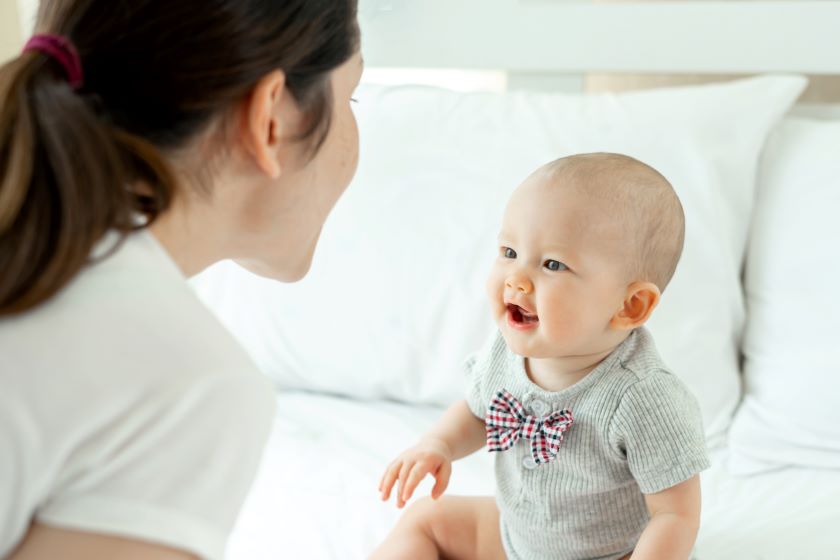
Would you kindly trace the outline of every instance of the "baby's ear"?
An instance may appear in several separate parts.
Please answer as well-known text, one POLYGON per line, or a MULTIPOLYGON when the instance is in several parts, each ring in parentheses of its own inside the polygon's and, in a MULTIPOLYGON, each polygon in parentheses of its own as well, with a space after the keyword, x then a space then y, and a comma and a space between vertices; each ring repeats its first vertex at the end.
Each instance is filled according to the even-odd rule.
POLYGON ((660 301, 661 293, 658 287, 650 282, 634 282, 628 286, 622 308, 617 311, 610 321, 610 326, 618 330, 631 330, 644 324, 660 301))

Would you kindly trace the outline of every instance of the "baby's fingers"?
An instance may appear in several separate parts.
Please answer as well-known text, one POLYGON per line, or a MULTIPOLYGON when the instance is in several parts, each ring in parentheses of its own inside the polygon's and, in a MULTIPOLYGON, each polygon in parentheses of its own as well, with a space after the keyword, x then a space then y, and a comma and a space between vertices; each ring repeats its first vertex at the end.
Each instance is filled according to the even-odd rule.
POLYGON ((380 482, 379 489, 381 493, 381 500, 386 501, 389 499, 392 488, 398 476, 403 464, 404 463, 400 460, 392 462, 386 470, 380 482))
POLYGON ((390 463, 386 468, 381 477, 378 487, 379 491, 382 491, 390 474, 393 469, 394 465, 399 461, 395 460, 390 463))
POLYGON ((444 461, 435 475, 436 482, 431 492, 431 497, 435 499, 439 498, 444 492, 448 484, 452 469, 450 461, 444 461))
POLYGON ((413 461, 404 461, 399 472, 399 480, 398 489, 396 496, 397 507, 401 508, 405 505, 405 501, 402 498, 406 481, 409 474, 416 463, 413 461))
POLYGON ((401 490, 399 497, 403 504, 409 500, 417 486, 429 471, 423 463, 416 463, 408 475, 404 486, 401 490))

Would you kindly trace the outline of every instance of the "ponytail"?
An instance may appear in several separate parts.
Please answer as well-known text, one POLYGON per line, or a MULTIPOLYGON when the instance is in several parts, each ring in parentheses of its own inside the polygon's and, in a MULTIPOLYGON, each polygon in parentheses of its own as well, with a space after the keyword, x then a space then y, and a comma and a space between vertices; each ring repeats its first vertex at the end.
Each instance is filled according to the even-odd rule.
POLYGON ((54 60, 39 52, 26 52, 0 69, 0 317, 24 312, 47 300, 69 282, 86 264, 96 243, 110 230, 125 234, 151 222, 170 205, 175 185, 166 162, 151 143, 114 127, 95 112, 91 103, 71 87, 54 60), (132 192, 132 188, 142 188, 142 195, 132 192))

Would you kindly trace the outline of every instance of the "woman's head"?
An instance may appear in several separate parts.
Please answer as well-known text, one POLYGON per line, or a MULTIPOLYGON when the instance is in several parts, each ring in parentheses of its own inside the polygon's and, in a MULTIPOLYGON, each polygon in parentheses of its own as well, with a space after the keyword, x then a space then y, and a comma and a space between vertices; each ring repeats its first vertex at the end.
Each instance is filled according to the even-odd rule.
MULTIPOLYGON (((347 101, 357 78, 359 32, 356 21, 356 0, 212 0, 203 2, 150 0, 120 3, 103 0, 46 0, 40 7, 37 31, 66 37, 78 51, 84 76, 80 89, 72 89, 59 62, 39 51, 28 51, 0 69, 0 271, 0 315, 23 311, 47 299, 71 279, 86 262, 95 243, 109 230, 127 232, 137 227, 139 213, 149 223, 200 206, 204 215, 220 220, 226 240, 220 256, 236 257, 260 272, 283 278, 298 277, 311 256, 272 251, 270 239, 279 244, 313 236, 355 169, 356 131, 347 101), (298 223, 277 224, 283 215, 291 223, 298 206, 298 223)), ((192 235, 222 238, 223 234, 190 230, 192 235)), ((186 230, 184 224, 171 223, 166 231, 186 230)))
MULTIPOLYGON (((233 119, 228 145, 234 148, 217 183, 210 209, 216 216, 211 222, 223 226, 213 228, 214 232, 227 236, 211 244, 219 253, 191 266, 193 272, 221 257, 231 258, 258 274, 290 282, 299 279, 307 272, 324 221, 355 172, 358 158, 358 131, 350 103, 362 71, 361 57, 357 53, 331 73, 330 79, 332 95, 330 128, 314 155, 308 144, 284 141, 289 136, 294 137, 301 128, 301 116, 293 100, 283 91, 281 74, 275 73, 262 78, 250 99, 239 106, 239 115, 233 119)), ((199 198, 193 208, 206 208, 205 200, 199 198)))

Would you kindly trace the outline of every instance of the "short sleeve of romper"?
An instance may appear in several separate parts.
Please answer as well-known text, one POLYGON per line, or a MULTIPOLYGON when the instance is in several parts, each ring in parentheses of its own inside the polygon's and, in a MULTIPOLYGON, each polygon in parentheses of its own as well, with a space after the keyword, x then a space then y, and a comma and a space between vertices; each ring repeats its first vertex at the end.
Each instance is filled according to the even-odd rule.
POLYGON ((663 369, 652 372, 629 387, 620 400, 610 426, 610 440, 612 447, 626 458, 628 465, 642 492, 647 494, 662 491, 688 479, 710 466, 706 451, 700 410, 696 400, 678 378, 663 369))
POLYGON ((508 357, 506 345, 501 333, 497 331, 487 339, 481 349, 467 359, 464 366, 466 388, 465 393, 468 406, 473 414, 481 420, 485 420, 486 410, 490 397, 490 387, 499 387, 504 385, 504 378, 507 373, 507 363, 508 357))

